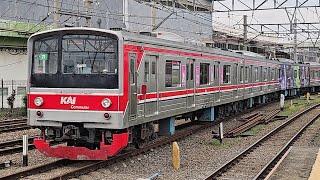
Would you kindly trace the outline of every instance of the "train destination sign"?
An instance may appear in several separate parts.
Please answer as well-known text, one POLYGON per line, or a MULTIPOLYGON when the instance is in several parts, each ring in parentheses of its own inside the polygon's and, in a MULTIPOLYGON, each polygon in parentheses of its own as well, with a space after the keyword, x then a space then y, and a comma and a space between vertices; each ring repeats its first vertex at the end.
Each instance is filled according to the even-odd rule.
POLYGON ((38 59, 42 61, 47 61, 48 59, 48 54, 46 53, 42 53, 38 55, 38 59))

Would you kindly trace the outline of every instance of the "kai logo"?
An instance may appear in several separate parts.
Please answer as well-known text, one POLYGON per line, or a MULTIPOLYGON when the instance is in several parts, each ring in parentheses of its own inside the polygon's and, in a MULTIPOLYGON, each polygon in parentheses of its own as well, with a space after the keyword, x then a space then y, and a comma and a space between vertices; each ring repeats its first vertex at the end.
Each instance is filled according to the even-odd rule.
POLYGON ((70 104, 74 105, 76 102, 76 97, 74 97, 68 96, 70 97, 61 97, 60 104, 70 104))

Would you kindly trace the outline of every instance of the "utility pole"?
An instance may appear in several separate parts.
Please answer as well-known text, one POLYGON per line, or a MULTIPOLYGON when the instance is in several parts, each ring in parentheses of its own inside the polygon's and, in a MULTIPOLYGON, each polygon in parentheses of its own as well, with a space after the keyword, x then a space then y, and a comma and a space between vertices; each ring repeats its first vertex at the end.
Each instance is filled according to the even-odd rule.
POLYGON ((172 0, 173 13, 174 11, 175 13, 176 0, 172 0))
POLYGON ((244 15, 243 18, 244 23, 243 24, 243 30, 244 28, 243 37, 243 42, 244 50, 247 51, 247 26, 248 28, 247 21, 247 15, 244 15))
POLYGON ((128 5, 129 7, 128 0, 123 0, 123 22, 126 30, 127 29, 128 31, 129 27, 129 23, 128 25, 129 17, 129 12, 128 5))
POLYGON ((60 24, 61 10, 61 0, 54 0, 54 7, 53 5, 54 11, 53 10, 54 14, 54 18, 53 16, 54 20, 54 26, 55 28, 59 28, 60 24))
POLYGON ((15 10, 14 14, 15 12, 14 17, 17 18, 18 14, 18 2, 17 1, 19 0, 15 0, 15 10))
POLYGON ((295 11, 294 24, 293 23, 294 38, 294 62, 297 63, 298 63, 297 48, 297 19, 296 15, 297 15, 295 11))
POLYGON ((156 15, 157 11, 156 13, 156 7, 155 9, 156 4, 155 0, 153 0, 153 3, 151 11, 152 21, 152 29, 155 29, 156 25, 156 15))
MULTIPOLYGON (((216 35, 215 29, 214 26, 214 0, 213 0, 211 4, 211 19, 212 33, 212 42, 211 47, 214 47, 214 42, 216 35)), ((195 5, 196 7, 195 0, 194 1, 193 3, 194 7, 194 11, 196 10, 195 5)))
POLYGON ((86 21, 85 26, 87 27, 91 27, 91 16, 93 0, 85 0, 84 3, 84 5, 86 13, 86 19, 85 17, 86 21))

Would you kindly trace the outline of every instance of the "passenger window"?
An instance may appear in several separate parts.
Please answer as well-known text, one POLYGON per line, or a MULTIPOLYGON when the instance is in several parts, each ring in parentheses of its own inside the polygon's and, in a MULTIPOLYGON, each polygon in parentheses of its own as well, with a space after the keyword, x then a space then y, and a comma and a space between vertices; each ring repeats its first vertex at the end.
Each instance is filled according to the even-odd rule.
POLYGON ((280 78, 281 74, 281 69, 278 69, 278 77, 280 80, 281 76, 280 78))
POLYGON ((180 87, 181 85, 181 77, 180 79, 181 69, 180 64, 182 64, 178 61, 166 61, 165 70, 165 86, 168 87, 180 87))
POLYGON ((228 84, 231 83, 231 75, 230 77, 231 73, 230 75, 231 66, 229 65, 224 65, 223 68, 223 82, 224 84, 228 84))
POLYGON ((131 53, 129 54, 130 60, 130 84, 135 84, 135 78, 136 80, 135 75, 135 67, 136 55, 135 53, 131 53))
POLYGON ((190 69, 190 80, 193 80, 194 76, 194 65, 192 62, 190 69))
POLYGON ((205 63, 200 63, 200 85, 207 84, 209 83, 209 64, 205 63))
POLYGON ((188 63, 186 65, 187 72, 186 70, 186 80, 189 80, 190 72, 190 67, 188 63))
POLYGON ((238 76, 237 77, 238 73, 238 64, 235 64, 233 73, 234 75, 233 80, 234 78, 237 82, 237 80, 236 80, 238 76))
POLYGON ((267 68, 263 68, 263 78, 262 78, 265 82, 267 79, 267 68))
POLYGON ((151 71, 153 75, 156 74, 156 62, 152 62, 152 67, 151 71))
POLYGON ((218 68, 219 66, 218 65, 214 65, 214 73, 215 71, 214 75, 214 79, 217 80, 218 78, 219 73, 218 72, 218 68))
POLYGON ((147 61, 145 61, 145 65, 144 78, 144 82, 149 82, 149 62, 147 61))
POLYGON ((240 66, 240 73, 239 78, 240 82, 243 82, 243 78, 244 68, 243 66, 240 66))
POLYGON ((248 77, 249 71, 249 67, 245 67, 245 71, 244 76, 245 74, 244 79, 247 83, 248 81, 248 79, 249 75, 248 77))
POLYGON ((258 70, 259 68, 258 67, 254 67, 253 77, 253 81, 257 81, 255 82, 259 81, 259 74, 258 70))

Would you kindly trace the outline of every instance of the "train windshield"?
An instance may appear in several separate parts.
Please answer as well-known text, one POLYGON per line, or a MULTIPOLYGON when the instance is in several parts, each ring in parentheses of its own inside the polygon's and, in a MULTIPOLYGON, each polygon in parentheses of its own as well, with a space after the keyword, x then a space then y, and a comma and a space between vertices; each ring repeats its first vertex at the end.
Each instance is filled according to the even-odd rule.
POLYGON ((117 42, 116 40, 101 36, 85 35, 68 35, 63 37, 62 42, 62 56, 63 74, 100 74, 117 73, 117 55, 116 50, 117 42))
POLYGON ((55 74, 57 73, 58 65, 58 39, 54 38, 45 38, 34 43, 34 68, 33 66, 34 73, 39 74, 55 74))
POLYGON ((104 35, 87 33, 81 34, 74 31, 71 35, 70 33, 56 35, 52 36, 40 37, 35 40, 33 44, 33 54, 31 84, 33 87, 72 88, 95 88, 114 89, 118 88, 118 38, 114 35, 108 34, 104 35))

